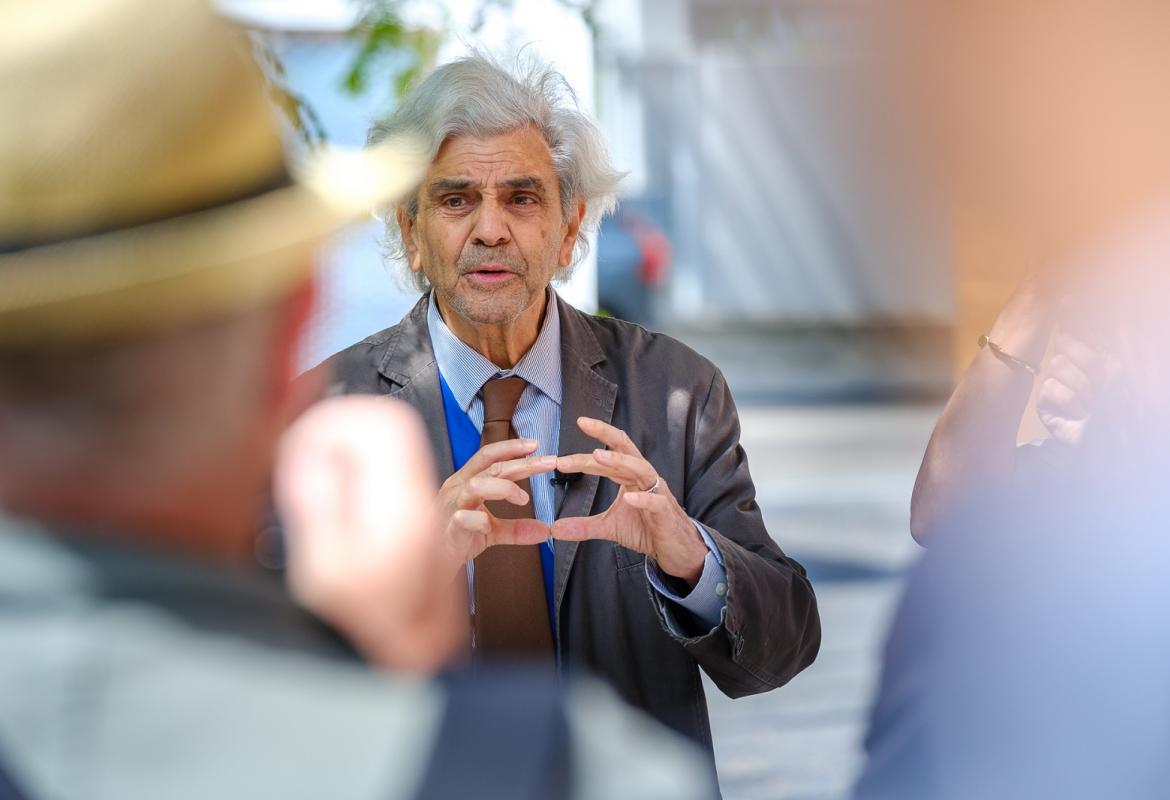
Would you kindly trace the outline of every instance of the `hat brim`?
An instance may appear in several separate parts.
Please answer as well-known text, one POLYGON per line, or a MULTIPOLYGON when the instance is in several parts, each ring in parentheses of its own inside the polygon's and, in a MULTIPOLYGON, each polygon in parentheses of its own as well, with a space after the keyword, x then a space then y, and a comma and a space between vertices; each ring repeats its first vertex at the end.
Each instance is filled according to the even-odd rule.
POLYGON ((291 289, 314 269, 315 254, 325 239, 362 216, 399 199, 416 186, 427 164, 419 142, 398 138, 361 151, 330 151, 308 162, 292 185, 211 209, 137 226, 0 255, 0 344, 16 346, 109 338, 195 321, 255 307, 291 289))

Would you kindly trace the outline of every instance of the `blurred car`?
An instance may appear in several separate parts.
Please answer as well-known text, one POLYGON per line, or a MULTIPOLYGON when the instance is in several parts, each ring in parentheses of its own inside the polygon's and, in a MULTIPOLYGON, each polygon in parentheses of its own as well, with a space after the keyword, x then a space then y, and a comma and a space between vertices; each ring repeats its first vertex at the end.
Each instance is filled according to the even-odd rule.
POLYGON ((650 204, 640 200, 624 200, 617 213, 603 222, 599 232, 597 246, 599 297, 599 307, 602 312, 618 318, 643 324, 652 324, 655 320, 656 296, 666 285, 669 277, 672 255, 671 243, 664 231, 652 219, 650 204))

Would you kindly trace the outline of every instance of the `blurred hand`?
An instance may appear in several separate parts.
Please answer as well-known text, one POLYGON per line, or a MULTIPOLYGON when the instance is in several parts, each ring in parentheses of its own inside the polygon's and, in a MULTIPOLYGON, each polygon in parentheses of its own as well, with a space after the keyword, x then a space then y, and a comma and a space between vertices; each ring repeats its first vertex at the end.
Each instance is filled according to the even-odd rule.
POLYGON ((599 420, 583 417, 577 421, 581 430, 610 448, 595 450, 591 453, 559 457, 556 468, 563 473, 585 473, 609 478, 621 487, 612 506, 601 514, 584 518, 566 518, 555 521, 552 529, 554 537, 565 540, 607 539, 655 559, 663 572, 686 581, 693 586, 701 575, 708 549, 693 523, 652 465, 644 458, 625 432, 599 420), (656 492, 647 491, 657 484, 656 492))
POLYGON ((1056 334, 1053 345, 1053 353, 1042 370, 1037 398, 1037 415, 1054 440, 1069 446, 1077 446, 1083 441, 1086 428, 1096 411, 1101 391, 1111 376, 1111 359, 1100 349, 1091 345, 1065 328, 1061 328, 1056 334))
POLYGON ((468 614, 465 580, 454 579, 441 544, 429 447, 420 421, 408 406, 382 398, 350 396, 328 399, 310 409, 286 434, 279 450, 275 476, 276 501, 287 535, 289 587, 296 600, 341 631, 372 662, 386 668, 425 672, 440 669, 460 656, 468 643, 468 614))
POLYGON ((439 493, 440 520, 449 572, 462 574, 463 566, 493 545, 536 545, 547 540, 551 534, 548 526, 536 519, 501 519, 492 514, 484 504, 489 501, 502 501, 522 507, 528 503, 530 497, 515 481, 550 472, 556 467, 556 456, 529 457, 539 446, 537 441, 517 439, 486 445, 444 483, 439 493))

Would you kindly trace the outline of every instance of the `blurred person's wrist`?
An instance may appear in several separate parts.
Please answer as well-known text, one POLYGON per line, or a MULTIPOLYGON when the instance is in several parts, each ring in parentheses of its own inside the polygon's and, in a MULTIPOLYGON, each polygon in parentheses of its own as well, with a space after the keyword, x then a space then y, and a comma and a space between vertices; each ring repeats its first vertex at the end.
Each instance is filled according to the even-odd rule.
MULTIPOLYGON (((1001 311, 986 336, 1004 352, 1028 364, 1039 367, 1044 357, 1055 324, 1057 304, 1053 296, 1052 288, 1037 276, 1027 276, 1001 311)), ((995 352, 988 352, 989 356, 995 357, 995 352)))

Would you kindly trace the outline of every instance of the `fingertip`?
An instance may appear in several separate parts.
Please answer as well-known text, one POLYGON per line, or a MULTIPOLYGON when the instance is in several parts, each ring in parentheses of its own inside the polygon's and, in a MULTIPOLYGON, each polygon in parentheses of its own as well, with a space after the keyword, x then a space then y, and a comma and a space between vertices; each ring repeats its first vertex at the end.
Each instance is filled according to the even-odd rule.
POLYGON ((562 539, 569 539, 573 538, 573 526, 565 523, 557 519, 550 527, 550 534, 553 538, 562 539))

